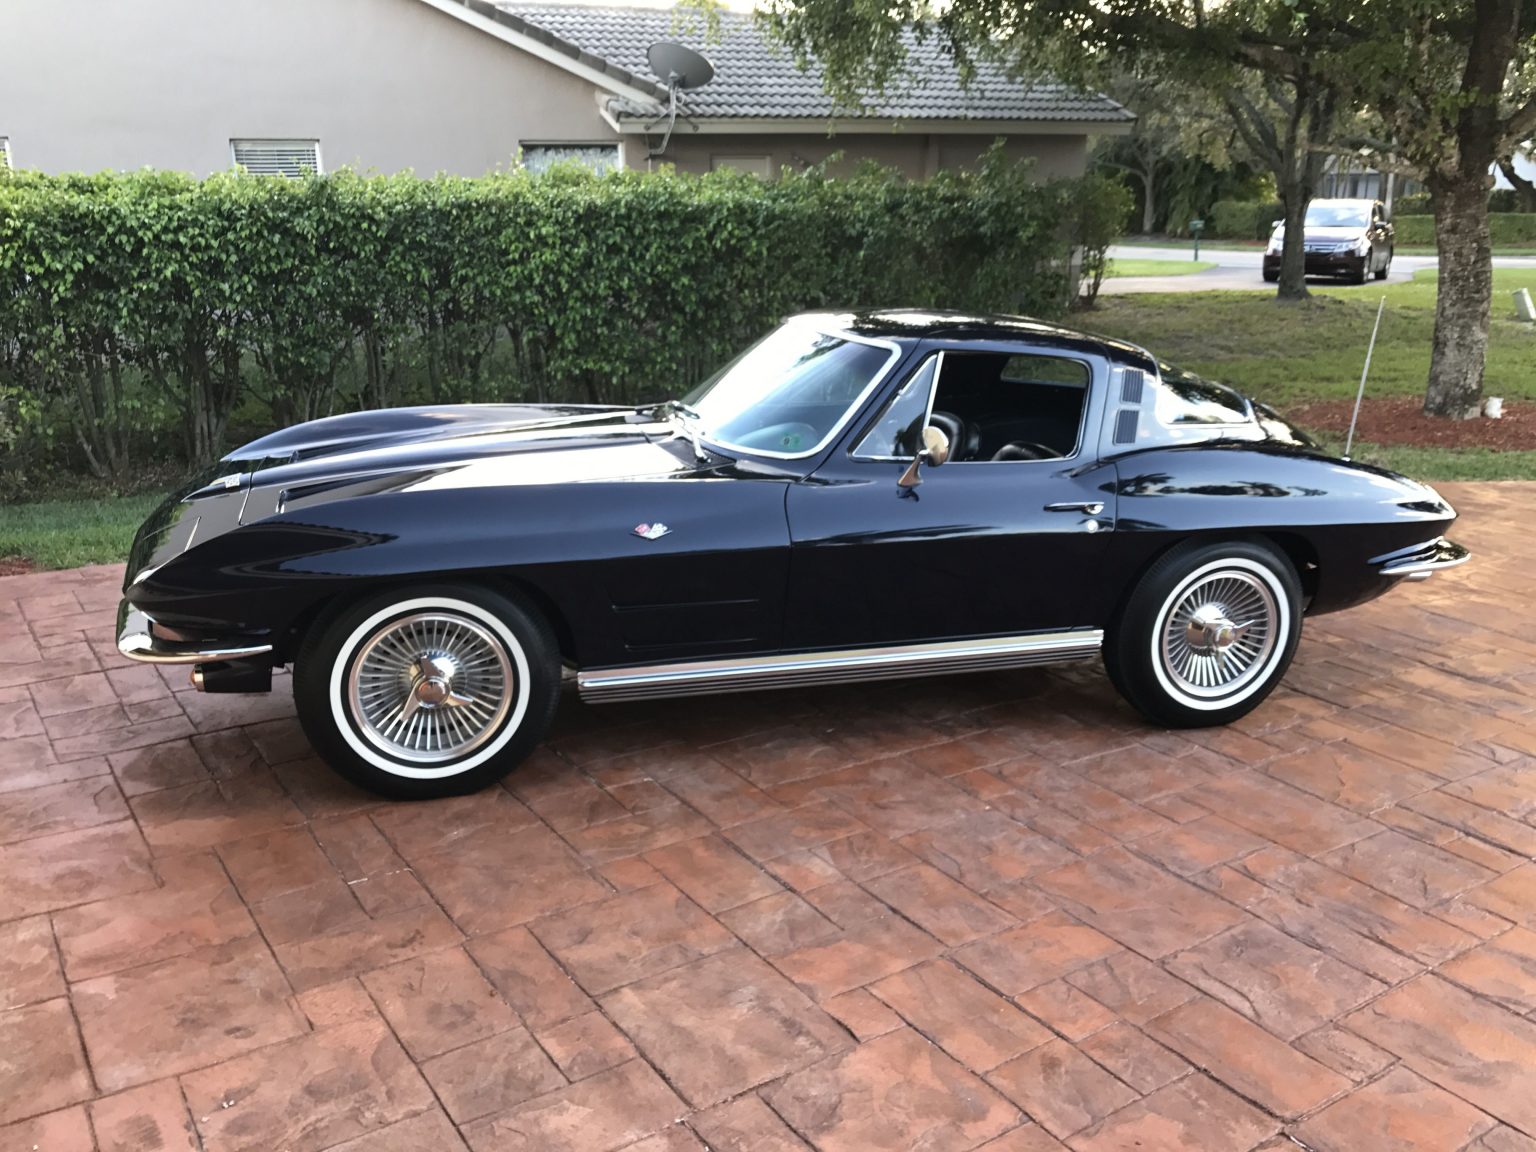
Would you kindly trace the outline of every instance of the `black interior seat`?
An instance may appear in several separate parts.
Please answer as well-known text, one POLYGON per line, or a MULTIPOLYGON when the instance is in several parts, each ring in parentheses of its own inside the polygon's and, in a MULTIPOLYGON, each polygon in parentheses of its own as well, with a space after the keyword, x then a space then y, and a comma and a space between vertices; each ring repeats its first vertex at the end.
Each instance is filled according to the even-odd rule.
POLYGON ((950 412, 935 410, 930 414, 929 423, 944 432, 950 443, 950 461, 978 460, 981 446, 981 431, 976 425, 950 412))

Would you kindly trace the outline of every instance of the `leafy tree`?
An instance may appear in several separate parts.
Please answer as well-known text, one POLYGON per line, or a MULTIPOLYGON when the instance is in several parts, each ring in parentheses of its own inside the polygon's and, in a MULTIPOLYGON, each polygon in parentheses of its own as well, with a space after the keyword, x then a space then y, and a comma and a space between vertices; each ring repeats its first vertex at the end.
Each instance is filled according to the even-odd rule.
POLYGON ((1103 85, 1118 67, 1168 71, 1190 85, 1221 93, 1252 154, 1272 171, 1288 224, 1278 293, 1281 298, 1305 298, 1301 224, 1352 77, 1327 65, 1328 55, 1351 30, 1333 8, 1344 10, 1347 0, 1236 0, 1208 6, 1205 0, 769 0, 764 20, 804 64, 814 58, 824 67, 828 90, 846 103, 858 103, 867 93, 883 91, 904 65, 914 40, 939 36, 951 49, 964 77, 973 74, 977 59, 998 60, 1022 76, 1051 76, 1082 84, 1103 85))
POLYGON ((1203 212, 1210 204, 1228 194, 1215 168, 1229 168, 1231 127, 1219 102, 1204 90, 1181 82, 1162 69, 1128 70, 1113 75, 1103 87, 1106 94, 1138 114, 1130 135, 1098 138, 1091 159, 1098 166, 1121 171, 1140 185, 1141 233, 1153 233, 1165 219, 1171 232, 1176 223, 1203 212))
POLYGON ((766 21, 801 59, 819 58, 834 92, 850 95, 880 87, 902 66, 913 36, 942 36, 963 66, 982 56, 1004 60, 1022 75, 1053 73, 1075 81, 1102 78, 1110 63, 1137 61, 1164 66, 1197 83, 1227 85, 1233 114, 1252 150, 1270 159, 1288 225, 1279 296, 1302 296, 1300 228, 1324 152, 1338 147, 1342 122, 1364 109, 1379 118, 1383 132, 1371 145, 1419 171, 1433 196, 1440 266, 1435 335, 1424 409, 1430 415, 1470 418, 1480 407, 1492 288, 1487 198, 1491 170, 1499 156, 1536 133, 1536 4, 1529 0, 1169 0, 770 0, 766 21))
POLYGON ((1357 40, 1339 53, 1333 67, 1353 73, 1362 101, 1380 118, 1382 137, 1364 141, 1391 161, 1400 157, 1420 173, 1433 199, 1439 266, 1435 335, 1424 411, 1431 415, 1466 418, 1479 414, 1491 308, 1492 282, 1488 203, 1492 167, 1536 130, 1536 6, 1525 0, 1361 0, 1356 8, 1357 40))

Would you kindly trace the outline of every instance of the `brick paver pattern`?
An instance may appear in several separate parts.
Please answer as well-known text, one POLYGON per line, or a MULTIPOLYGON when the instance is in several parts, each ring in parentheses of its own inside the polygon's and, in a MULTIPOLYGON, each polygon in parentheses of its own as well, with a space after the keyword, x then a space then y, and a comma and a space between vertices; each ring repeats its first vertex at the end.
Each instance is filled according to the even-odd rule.
POLYGON ((1258 712, 1228 729, 1168 733, 1147 727, 1120 702, 1096 666, 603 708, 565 701, 552 738, 501 789, 437 804, 385 804, 341 782, 316 761, 294 720, 287 676, 270 697, 206 696, 187 689, 185 670, 130 665, 114 652, 119 568, 0 578, 0 1148, 543 1152, 805 1150, 1244 1152, 1251 1149, 1533 1151, 1536 1140, 1536 540, 1528 525, 1536 485, 1448 485, 1476 563, 1349 613, 1311 620, 1287 682, 1258 712))

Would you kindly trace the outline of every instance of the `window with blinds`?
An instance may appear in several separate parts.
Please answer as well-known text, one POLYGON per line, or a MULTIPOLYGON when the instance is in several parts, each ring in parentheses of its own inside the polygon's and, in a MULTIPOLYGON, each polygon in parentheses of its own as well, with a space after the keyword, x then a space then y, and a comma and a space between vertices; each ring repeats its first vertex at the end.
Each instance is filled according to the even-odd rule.
POLYGON ((0 169, 8 169, 12 167, 9 141, 8 137, 0 136, 0 169))
POLYGON ((322 173, 319 144, 318 140, 246 139, 234 139, 231 143, 233 161, 236 166, 253 175, 269 175, 297 177, 310 173, 322 173))

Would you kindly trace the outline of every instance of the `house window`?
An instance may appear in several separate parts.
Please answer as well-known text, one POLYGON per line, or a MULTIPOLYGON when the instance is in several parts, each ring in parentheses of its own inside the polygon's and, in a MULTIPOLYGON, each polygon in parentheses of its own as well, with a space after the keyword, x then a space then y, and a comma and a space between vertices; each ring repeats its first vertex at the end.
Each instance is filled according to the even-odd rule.
POLYGON ((12 165, 9 141, 8 137, 0 136, 0 169, 10 169, 12 165))
POLYGON ((521 159, 523 167, 533 173, 543 172, 553 165, 559 163, 573 162, 586 167, 599 174, 616 170, 621 166, 620 146, 616 144, 538 143, 522 143, 521 148, 521 159))
POLYGON ((713 155, 711 159, 711 170, 730 170, 746 172, 764 179, 771 179, 772 171, 771 157, 767 155, 713 155))
POLYGON ((311 139, 232 139, 231 146, 233 164, 252 175, 271 175, 295 177, 322 172, 319 141, 311 139))

